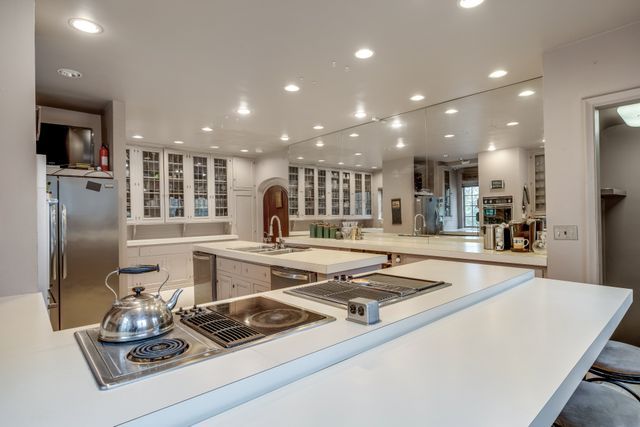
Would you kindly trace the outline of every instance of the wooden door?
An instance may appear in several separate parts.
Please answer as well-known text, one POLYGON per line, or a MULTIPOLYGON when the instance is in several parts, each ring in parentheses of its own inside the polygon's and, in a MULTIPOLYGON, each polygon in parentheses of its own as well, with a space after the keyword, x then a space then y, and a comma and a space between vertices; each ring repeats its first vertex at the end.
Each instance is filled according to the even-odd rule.
MULTIPOLYGON (((280 219, 282 227, 282 232, 284 237, 289 236, 289 221, 288 198, 287 190, 281 186, 271 186, 265 193, 263 199, 263 229, 266 234, 269 229, 269 222, 272 216, 275 215, 280 219)), ((274 235, 277 234, 277 223, 274 223, 274 235)))

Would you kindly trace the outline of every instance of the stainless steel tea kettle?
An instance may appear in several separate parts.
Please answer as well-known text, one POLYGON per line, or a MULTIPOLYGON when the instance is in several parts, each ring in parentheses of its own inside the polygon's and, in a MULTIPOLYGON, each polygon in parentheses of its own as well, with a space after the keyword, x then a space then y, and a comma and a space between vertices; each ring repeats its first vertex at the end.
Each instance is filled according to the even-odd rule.
POLYGON ((115 294, 115 300, 111 309, 107 312, 102 321, 98 338, 102 341, 118 343, 133 341, 154 337, 170 331, 174 327, 172 311, 183 289, 177 289, 166 303, 160 296, 160 291, 169 278, 169 271, 161 269, 168 274, 156 294, 143 293, 144 287, 133 287, 135 294, 119 299, 114 289, 109 286, 108 281, 111 276, 123 274, 140 274, 161 271, 159 265, 139 265, 134 267, 120 268, 108 274, 105 280, 105 285, 115 294))

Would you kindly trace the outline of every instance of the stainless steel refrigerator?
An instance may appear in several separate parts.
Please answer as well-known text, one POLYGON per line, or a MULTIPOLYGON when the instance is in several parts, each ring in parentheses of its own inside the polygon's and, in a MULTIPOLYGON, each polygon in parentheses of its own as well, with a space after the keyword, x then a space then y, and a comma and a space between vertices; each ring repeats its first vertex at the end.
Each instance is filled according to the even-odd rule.
POLYGON ((416 194, 415 197, 414 215, 420 214, 424 215, 426 227, 422 227, 422 223, 419 219, 417 225, 418 234, 435 235, 440 233, 443 228, 443 217, 444 211, 443 198, 428 194, 416 194))
POLYGON ((49 262, 50 281, 49 296, 49 309, 51 321, 54 330, 71 328, 99 322, 110 307, 113 301, 113 295, 104 285, 105 275, 118 268, 118 203, 116 182, 112 179, 75 177, 58 177, 50 175, 46 179, 51 198, 49 205, 49 225, 50 229, 49 262))

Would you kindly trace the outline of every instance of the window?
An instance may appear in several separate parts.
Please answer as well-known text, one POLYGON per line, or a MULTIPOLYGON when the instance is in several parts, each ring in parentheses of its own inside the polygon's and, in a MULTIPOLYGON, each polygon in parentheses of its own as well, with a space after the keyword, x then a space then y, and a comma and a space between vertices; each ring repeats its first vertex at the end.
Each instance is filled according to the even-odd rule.
POLYGON ((463 223, 465 228, 468 227, 472 227, 479 228, 479 222, 478 218, 479 214, 478 202, 479 194, 479 186, 468 186, 463 188, 463 203, 464 219, 463 223))

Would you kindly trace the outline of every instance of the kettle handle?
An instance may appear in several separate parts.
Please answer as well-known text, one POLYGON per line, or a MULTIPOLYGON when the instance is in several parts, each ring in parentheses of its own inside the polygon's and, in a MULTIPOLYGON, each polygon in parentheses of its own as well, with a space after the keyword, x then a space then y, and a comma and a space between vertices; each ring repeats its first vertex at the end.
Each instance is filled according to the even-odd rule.
POLYGON ((118 274, 140 274, 152 272, 159 272, 160 268, 159 263, 155 265, 139 265, 128 267, 118 269, 118 274))

